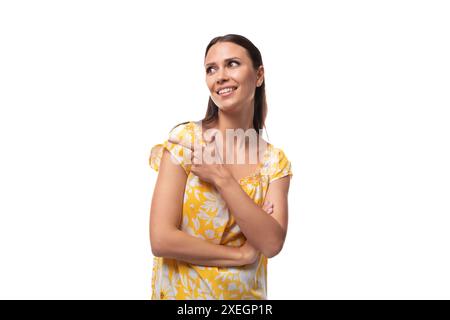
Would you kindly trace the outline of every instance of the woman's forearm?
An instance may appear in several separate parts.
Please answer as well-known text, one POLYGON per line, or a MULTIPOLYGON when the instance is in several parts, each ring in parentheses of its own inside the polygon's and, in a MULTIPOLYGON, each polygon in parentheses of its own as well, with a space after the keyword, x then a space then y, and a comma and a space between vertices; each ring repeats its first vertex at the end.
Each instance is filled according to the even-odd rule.
POLYGON ((177 229, 165 233, 164 237, 153 251, 153 255, 183 261, 191 264, 214 267, 228 267, 241 266, 246 264, 242 253, 239 247, 234 247, 214 244, 200 238, 197 238, 182 231, 177 229))
POLYGON ((226 177, 217 181, 216 186, 219 192, 226 203, 231 214, 235 217, 236 221, 244 235, 250 243, 267 257, 271 258, 280 251, 284 241, 285 233, 283 229, 277 221, 269 215, 252 200, 240 186, 238 182, 231 177, 226 177))

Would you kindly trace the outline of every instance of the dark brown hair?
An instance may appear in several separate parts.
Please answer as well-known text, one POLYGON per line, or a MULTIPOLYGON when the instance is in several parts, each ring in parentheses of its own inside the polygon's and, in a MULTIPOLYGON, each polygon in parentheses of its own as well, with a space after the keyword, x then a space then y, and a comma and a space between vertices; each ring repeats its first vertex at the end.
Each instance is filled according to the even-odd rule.
MULTIPOLYGON (((215 44, 221 42, 230 42, 238 45, 246 49, 247 52, 252 61, 252 65, 256 71, 259 66, 263 65, 262 57, 258 48, 249 40, 245 37, 237 34, 228 34, 223 36, 219 36, 212 39, 206 48, 205 55, 205 59, 210 48, 215 44)), ((261 129, 265 128, 265 121, 268 109, 267 105, 265 89, 265 76, 262 83, 259 87, 255 87, 254 104, 253 127, 259 134, 261 129)), ((202 121, 207 124, 216 121, 218 118, 218 106, 213 101, 211 97, 209 97, 207 109, 205 116, 202 121)), ((190 121, 176 125, 174 128, 182 124, 188 123, 190 121)))

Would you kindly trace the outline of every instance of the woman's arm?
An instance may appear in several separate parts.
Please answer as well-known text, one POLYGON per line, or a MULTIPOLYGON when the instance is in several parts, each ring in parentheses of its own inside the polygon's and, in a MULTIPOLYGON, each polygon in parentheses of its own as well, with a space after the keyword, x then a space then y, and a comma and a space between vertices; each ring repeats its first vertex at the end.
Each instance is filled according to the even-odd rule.
POLYGON ((254 262, 257 256, 257 251, 253 247, 243 248, 249 246, 249 243, 241 247, 234 247, 223 245, 217 245, 202 239, 194 237, 178 229, 169 232, 167 237, 164 238, 165 243, 155 248, 152 247, 153 255, 175 259, 197 265, 216 267, 233 267, 246 265, 254 262))
POLYGON ((251 263, 256 259, 255 249, 248 244, 242 247, 234 247, 223 245, 217 245, 202 239, 197 238, 179 230, 182 214, 182 208, 185 188, 187 177, 185 172, 167 150, 164 150, 160 164, 159 172, 155 187, 151 205, 150 226, 150 239, 152 251, 155 256, 158 256, 175 259, 198 265, 221 267, 240 266, 251 263))
POLYGON ((287 231, 288 217, 288 193, 290 181, 290 176, 275 176, 269 184, 265 200, 272 202, 275 207, 273 213, 269 216, 250 198, 233 177, 230 171, 225 167, 215 144, 215 135, 210 140, 208 146, 188 146, 178 139, 174 139, 168 140, 173 143, 180 144, 186 148, 190 148, 192 152, 191 161, 191 171, 202 180, 213 184, 219 192, 225 201, 230 212, 235 218, 238 225, 250 244, 267 257, 270 258, 278 254, 283 247, 287 231), (214 162, 204 161, 205 150, 209 153, 211 146, 216 149, 214 162), (194 152, 197 148, 201 148, 202 152, 198 155, 194 152))
POLYGON ((256 249, 263 253, 266 257, 270 258, 278 254, 282 248, 286 237, 288 220, 288 193, 290 180, 289 176, 278 179, 270 183, 266 196, 266 201, 270 201, 275 206, 271 215, 266 214, 245 192, 234 178, 230 175, 223 175, 215 180, 215 184, 222 197, 225 201, 231 213, 235 218, 237 223, 247 239, 256 249))

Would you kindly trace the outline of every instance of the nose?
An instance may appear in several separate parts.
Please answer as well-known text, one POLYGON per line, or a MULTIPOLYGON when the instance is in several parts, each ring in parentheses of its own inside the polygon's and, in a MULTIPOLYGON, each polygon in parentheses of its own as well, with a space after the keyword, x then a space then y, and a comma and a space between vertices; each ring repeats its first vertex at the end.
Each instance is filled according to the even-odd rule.
POLYGON ((216 81, 219 85, 220 84, 228 80, 228 75, 227 77, 226 70, 224 68, 220 68, 216 74, 217 76, 216 81))

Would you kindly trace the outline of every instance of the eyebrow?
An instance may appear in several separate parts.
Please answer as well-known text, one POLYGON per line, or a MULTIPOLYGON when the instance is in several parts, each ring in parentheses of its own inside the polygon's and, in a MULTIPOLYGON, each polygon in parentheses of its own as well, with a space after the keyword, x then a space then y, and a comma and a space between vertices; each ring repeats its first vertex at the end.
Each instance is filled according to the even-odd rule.
MULTIPOLYGON (((229 61, 237 59, 237 60, 241 60, 240 58, 236 57, 230 57, 232 58, 228 58, 223 61, 228 62, 229 62, 229 61)), ((212 65, 216 65, 216 63, 214 62, 210 62, 212 63, 205 64, 205 68, 210 66, 212 65)))

